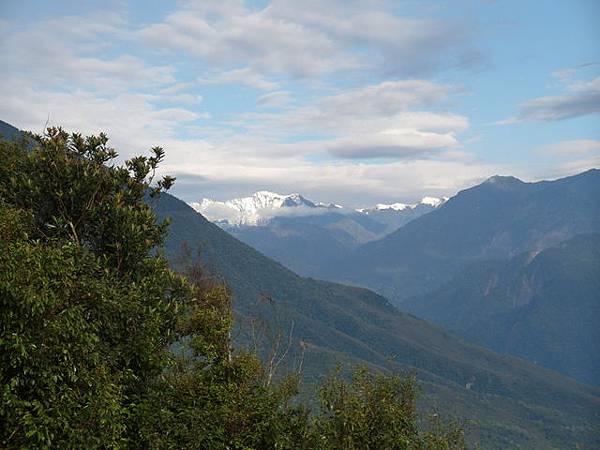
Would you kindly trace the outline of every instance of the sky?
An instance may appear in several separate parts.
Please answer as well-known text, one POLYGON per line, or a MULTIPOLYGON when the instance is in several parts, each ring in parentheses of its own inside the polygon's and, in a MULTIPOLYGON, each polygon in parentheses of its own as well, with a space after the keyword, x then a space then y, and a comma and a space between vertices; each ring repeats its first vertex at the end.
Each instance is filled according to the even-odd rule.
POLYGON ((475 0, 431 1, 337 0, 69 1, 1 0, 0 5, 0 119, 22 129, 41 132, 47 124, 86 134, 106 132, 122 161, 160 144, 167 153, 160 172, 178 177, 171 193, 189 202, 206 197, 223 200, 267 189, 284 194, 298 192, 312 200, 361 207, 383 202, 413 202, 424 196, 450 196, 495 174, 512 175, 527 181, 558 178, 600 166, 600 2, 596 0, 475 0))

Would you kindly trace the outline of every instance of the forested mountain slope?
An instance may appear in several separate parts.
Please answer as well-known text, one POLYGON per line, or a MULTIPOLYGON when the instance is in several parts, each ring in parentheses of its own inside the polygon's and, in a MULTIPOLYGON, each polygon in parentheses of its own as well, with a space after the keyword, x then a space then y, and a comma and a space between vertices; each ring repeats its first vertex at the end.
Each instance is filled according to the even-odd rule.
POLYGON ((19 138, 22 134, 20 130, 19 130, 13 126, 1 120, 0 121, 0 138, 11 140, 11 139, 15 139, 19 138))
POLYGON ((526 252, 507 261, 491 261, 475 264, 465 269, 450 282, 432 294, 407 300, 402 307, 455 332, 474 342, 487 346, 497 351, 523 357, 588 383, 598 385, 600 381, 600 254, 600 234, 579 235, 538 253, 526 252))
POLYGON ((600 391, 553 372, 515 358, 503 356, 477 346, 465 343, 424 321, 398 311, 384 298, 367 290, 310 279, 302 278, 239 241, 209 222, 183 202, 165 193, 159 199, 149 200, 159 219, 171 219, 171 225, 165 249, 175 267, 184 242, 193 250, 200 249, 206 264, 224 277, 232 288, 241 331, 240 342, 248 343, 248 326, 250 318, 260 315, 287 333, 293 329, 293 343, 289 358, 298 356, 300 347, 305 346, 304 371, 306 382, 312 382, 339 362, 396 370, 415 370, 423 385, 425 405, 436 406, 445 414, 468 418, 467 428, 472 430, 472 440, 481 442, 485 448, 599 448, 600 440, 596 431, 600 422, 600 391))
POLYGON ((526 251, 539 251, 581 233, 600 232, 600 170, 594 169, 577 175, 552 181, 525 183, 513 177, 492 177, 480 185, 461 191, 438 209, 414 220, 383 239, 365 244, 350 258, 346 258, 335 265, 324 268, 324 277, 368 287, 386 296, 396 303, 400 303, 407 298, 433 291, 470 263, 486 259, 508 258, 526 251))
POLYGON ((331 212, 306 216, 284 216, 271 218, 267 223, 256 226, 241 226, 225 227, 226 230, 237 238, 301 275, 321 278, 325 269, 337 266, 339 262, 352 257, 352 250, 364 243, 375 240, 395 231, 412 220, 436 209, 432 205, 422 203, 397 211, 387 205, 379 205, 379 209, 375 208, 351 212, 331 212))
POLYGON ((426 322, 398 311, 383 298, 369 291, 317 280, 302 278, 239 241, 205 219, 183 202, 166 194, 153 204, 154 211, 161 218, 171 218, 170 234, 166 246, 167 253, 175 260, 183 242, 194 248, 201 248, 206 262, 228 281, 234 293, 235 303, 241 322, 259 312, 270 317, 275 317, 287 332, 294 322, 294 343, 303 342, 306 348, 304 363, 306 379, 310 381, 326 372, 339 360, 350 364, 363 363, 378 367, 415 370, 423 383, 428 403, 473 419, 471 424, 475 436, 483 440, 487 448, 507 448, 518 445, 534 448, 561 448, 579 440, 585 446, 598 445, 594 427, 598 425, 599 391, 579 384, 556 373, 515 358, 499 355, 477 346, 465 343, 426 322))

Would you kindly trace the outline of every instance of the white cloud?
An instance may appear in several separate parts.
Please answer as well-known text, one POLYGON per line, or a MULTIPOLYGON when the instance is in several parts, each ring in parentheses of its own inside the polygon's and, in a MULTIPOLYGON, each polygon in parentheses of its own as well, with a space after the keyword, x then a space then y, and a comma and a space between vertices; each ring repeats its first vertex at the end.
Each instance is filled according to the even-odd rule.
POLYGON ((200 119, 197 113, 181 108, 171 108, 157 109, 147 97, 142 94, 121 93, 115 96, 107 97, 87 91, 60 92, 34 88, 20 81, 11 80, 0 84, 0 97, 3 98, 2 111, 3 119, 23 129, 42 133, 45 122, 49 119, 48 124, 62 126, 71 131, 77 131, 87 134, 107 132, 113 143, 117 147, 123 159, 144 151, 151 147, 173 139, 178 128, 183 126, 182 122, 200 119))
POLYGON ((509 119, 504 123, 512 123, 516 121, 558 121, 587 115, 600 113, 600 77, 584 81, 571 79, 574 72, 570 71, 558 73, 558 77, 566 86, 566 93, 559 95, 541 97, 527 101, 521 104, 519 114, 516 119, 509 119))
POLYGON ((179 94, 183 91, 187 90, 192 87, 193 87, 193 83, 188 83, 178 82, 164 88, 162 88, 159 92, 159 94, 164 95, 168 95, 179 94))
POLYGON ((324 98, 321 102, 324 108, 330 111, 341 111, 345 114, 355 114, 359 112, 366 115, 389 115, 406 110, 411 107, 425 106, 437 103, 444 99, 452 91, 451 87, 422 80, 397 80, 387 81, 351 90, 324 98), (353 108, 360 107, 360 111, 353 110, 353 108))
POLYGON ((279 87, 278 83, 271 81, 249 68, 241 68, 227 71, 216 74, 210 77, 202 77, 198 78, 198 82, 205 85, 216 84, 237 84, 246 85, 261 90, 274 90, 279 87))
POLYGON ((455 87, 437 84, 422 80, 398 80, 380 83, 344 91, 319 98, 311 104, 289 108, 277 113, 254 113, 242 115, 234 124, 248 129, 256 136, 267 135, 274 139, 285 139, 295 135, 303 141, 294 145, 274 145, 286 151, 276 152, 284 156, 295 150, 304 154, 328 152, 333 156, 340 158, 365 159, 385 157, 389 158, 428 157, 435 151, 460 146, 455 134, 469 128, 468 118, 445 112, 413 111, 414 108, 432 107, 437 108, 443 104, 451 93, 459 91, 455 87), (323 135, 309 141, 302 139, 306 135, 323 135))
POLYGON ((444 102, 450 93, 458 91, 455 87, 437 84, 423 80, 397 80, 383 82, 320 97, 310 104, 293 108, 278 114, 260 113, 243 115, 240 119, 249 126, 263 129, 267 127, 271 129, 276 128, 300 133, 331 132, 341 133, 352 132, 379 131, 388 128, 418 127, 428 129, 464 129, 469 126, 466 118, 452 114, 417 111, 411 111, 411 109, 435 106, 444 102))
POLYGON ((305 1, 300 8, 297 2, 286 0, 274 0, 262 9, 250 8, 242 1, 222 1, 218 6, 213 2, 187 2, 163 21, 151 24, 139 31, 139 37, 156 47, 176 51, 183 51, 222 68, 242 64, 261 74, 283 74, 298 77, 318 76, 335 72, 367 68, 380 74, 395 75, 414 75, 444 66, 464 66, 466 60, 475 63, 481 59, 479 53, 469 45, 471 27, 441 21, 400 17, 393 13, 391 3, 383 1, 305 1))
POLYGON ((458 189, 469 185, 497 172, 510 172, 465 159, 413 159, 376 164, 366 164, 348 160, 320 162, 305 160, 306 145, 312 154, 322 148, 324 142, 316 141, 311 142, 283 143, 258 134, 225 136, 208 139, 182 139, 178 137, 180 130, 185 129, 184 121, 198 118, 194 112, 179 108, 157 109, 144 94, 123 94, 107 98, 83 91, 65 92, 54 92, 32 88, 14 81, 0 86, 0 95, 3 99, 4 118, 22 128, 40 131, 50 113, 50 124, 58 124, 88 134, 107 130, 112 143, 121 154, 121 159, 145 152, 150 146, 161 145, 166 149, 166 159, 161 171, 179 177, 174 193, 192 201, 203 196, 225 197, 230 195, 235 196, 264 188, 276 191, 287 191, 291 187, 313 198, 343 202, 351 206, 404 199, 409 200, 419 198, 423 195, 451 195, 458 189))
POLYGON ((291 93, 286 91, 275 91, 263 95, 257 99, 257 105, 267 107, 280 107, 288 103, 291 99, 291 93))
POLYGON ((196 85, 193 83, 189 83, 177 82, 152 93, 147 96, 147 98, 152 98, 158 101, 175 104, 197 104, 203 101, 203 97, 200 94, 185 92, 196 85))
MULTIPOLYGON (((193 199, 202 194, 199 189, 265 188, 286 191, 292 186, 316 198, 345 199, 362 198, 367 202, 452 193, 458 183, 488 175, 491 170, 460 154, 457 133, 469 127, 467 118, 443 111, 447 98, 460 91, 451 86, 415 79, 386 81, 322 94, 323 90, 313 90, 308 97, 295 97, 290 106, 291 92, 279 90, 286 78, 274 75, 312 76, 356 68, 363 63, 347 51, 348 42, 366 42, 367 37, 350 37, 347 23, 334 24, 332 15, 327 16, 328 24, 316 24, 311 18, 282 17, 277 5, 253 12, 241 2, 200 2, 195 10, 185 8, 136 35, 170 48, 183 48, 211 62, 216 70, 198 81, 205 84, 222 83, 244 84, 265 92, 257 101, 257 105, 281 108, 277 113, 272 111, 241 115, 228 122, 208 121, 210 115, 195 108, 202 99, 196 91, 198 84, 178 79, 176 68, 164 63, 152 64, 140 56, 144 53, 114 54, 115 43, 122 39, 133 44, 131 28, 119 15, 77 18, 59 18, 35 24, 31 29, 11 30, 0 44, 0 53, 7 64, 0 90, 2 118, 20 127, 40 132, 46 122, 86 134, 106 131, 123 159, 142 153, 156 144, 166 148, 166 160, 161 172, 180 176, 175 193, 194 192, 193 199), (395 160, 366 165, 356 160, 384 156, 395 160), (327 135, 308 140, 307 135, 327 135), (195 180, 192 187, 186 180, 195 180)), ((347 18, 343 13, 339 19, 356 23, 367 8, 354 3, 347 18)), ((372 42, 385 39, 373 24, 368 32, 372 42)), ((332 5, 341 13, 341 4, 332 5)))
POLYGON ((354 58, 345 54, 330 37, 323 33, 306 27, 291 20, 286 20, 270 17, 267 9, 260 11, 234 9, 226 14, 221 11, 213 10, 186 8, 169 15, 164 22, 151 25, 139 31, 140 38, 157 47, 175 50, 183 50, 193 55, 224 66, 243 64, 260 73, 281 74, 289 74, 300 77, 316 75, 358 66, 354 58))
POLYGON ((537 153, 547 155, 562 157, 578 157, 596 153, 600 156, 600 141, 588 139, 581 139, 577 140, 573 140, 563 141, 541 147, 542 148, 537 149, 537 153))
POLYGON ((316 200, 340 202, 349 206, 369 205, 375 202, 408 201, 419 199, 424 195, 453 195, 458 190, 469 186, 497 173, 514 173, 514 169, 472 162, 444 160, 415 160, 399 161, 383 164, 343 163, 315 163, 293 159, 285 166, 266 159, 260 161, 249 159, 238 159, 234 161, 213 161, 209 164, 201 163, 197 157, 186 162, 180 161, 170 171, 178 176, 180 183, 178 194, 187 200, 194 201, 203 196, 222 198, 240 196, 262 189, 285 192, 292 186, 294 190, 316 200))
POLYGON ((180 93, 182 94, 158 95, 156 97, 156 99, 166 103, 183 104, 196 104, 202 102, 203 99, 202 96, 188 93, 180 93))
POLYGON ((3 62, 3 74, 5 78, 12 76, 29 80, 30 84, 34 84, 57 88, 87 88, 114 94, 125 89, 135 89, 154 88, 175 82, 174 68, 167 65, 148 65, 139 57, 124 53, 116 56, 104 57, 98 56, 108 49, 115 38, 126 34, 125 25, 119 15, 108 13, 100 16, 63 17, 42 21, 27 29, 12 29, 0 39, 0 58, 3 62))
POLYGON ((468 42, 474 27, 459 23, 399 16, 393 13, 394 2, 354 0, 335 0, 324 2, 317 0, 307 0, 303 2, 303 8, 298 8, 295 0, 276 0, 270 5, 269 14, 284 20, 292 20, 325 33, 341 45, 352 50, 359 49, 368 49, 364 64, 388 76, 406 75, 411 76, 449 65, 462 65, 479 64, 482 60, 481 54, 470 46, 468 42))
POLYGON ((591 154, 591 155, 565 160, 558 164, 545 164, 538 168, 533 168, 528 174, 529 177, 535 180, 542 179, 556 179, 574 175, 591 169, 592 168, 600 168, 600 154, 591 154))
POLYGON ((174 136, 176 131, 192 121, 199 121, 206 117, 206 113, 189 110, 183 104, 198 104, 202 97, 185 91, 197 85, 177 81, 174 67, 149 64, 138 56, 119 54, 103 57, 98 55, 116 45, 120 39, 128 39, 128 26, 118 14, 104 13, 80 17, 68 16, 35 22, 28 28, 10 28, 0 41, 0 56, 5 63, 2 69, 3 81, 0 85, 1 109, 2 118, 26 130, 42 132, 44 124, 57 125, 87 134, 104 131, 111 135, 124 159, 174 136), (168 103, 170 107, 156 106, 155 102, 168 103))
POLYGON ((389 130, 378 133, 367 135, 361 135, 339 139, 328 145, 328 151, 336 157, 353 159, 376 158, 406 158, 423 156, 435 150, 454 147, 458 145, 456 138, 451 134, 440 134, 407 129, 389 130))

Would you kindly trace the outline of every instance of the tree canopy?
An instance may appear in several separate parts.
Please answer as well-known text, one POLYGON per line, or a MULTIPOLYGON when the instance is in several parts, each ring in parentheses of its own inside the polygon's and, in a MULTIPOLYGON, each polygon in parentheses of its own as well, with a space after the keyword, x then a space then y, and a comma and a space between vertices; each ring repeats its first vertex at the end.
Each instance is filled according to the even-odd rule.
POLYGON ((294 373, 272 384, 257 356, 243 349, 234 349, 230 338, 233 314, 227 285, 205 281, 199 268, 193 264, 176 274, 159 251, 169 224, 157 222, 147 202, 172 186, 174 179, 167 176, 155 182, 154 175, 165 154, 159 146, 152 149, 150 157, 138 156, 120 166, 115 163, 116 153, 104 135, 86 137, 50 127, 45 134, 16 142, 0 141, 0 448, 170 448, 211 449, 445 449, 465 447, 462 431, 454 425, 422 428, 415 407, 415 383, 409 378, 358 371, 351 382, 333 373, 319 389, 320 407, 312 412, 295 398, 300 377, 294 373))

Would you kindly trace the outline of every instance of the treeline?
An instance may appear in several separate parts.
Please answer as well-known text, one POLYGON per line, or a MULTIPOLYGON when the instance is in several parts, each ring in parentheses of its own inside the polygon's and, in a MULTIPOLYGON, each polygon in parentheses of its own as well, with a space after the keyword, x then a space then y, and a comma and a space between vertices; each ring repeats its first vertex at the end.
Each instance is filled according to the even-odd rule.
POLYGON ((317 391, 318 407, 310 409, 296 399, 301 374, 293 373, 273 384, 256 354, 233 347, 231 340, 232 314, 230 295, 224 284, 205 282, 196 266, 175 274, 160 251, 169 223, 158 223, 147 203, 147 199, 171 188, 174 178, 152 179, 165 154, 161 148, 153 148, 150 157, 137 156, 119 167, 114 161, 117 155, 105 135, 85 137, 49 127, 45 135, 0 143, 0 448, 52 448, 295 449, 464 449, 463 431, 452 423, 423 423, 415 408, 416 386, 411 378, 359 370, 350 382, 336 374, 328 376, 317 391))

